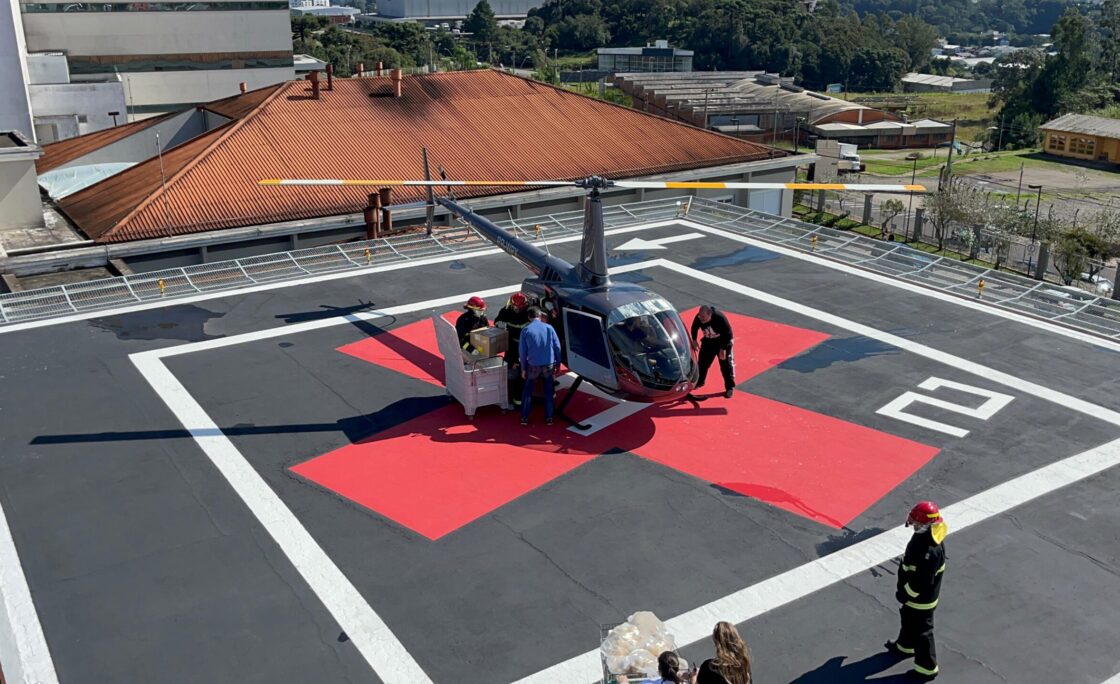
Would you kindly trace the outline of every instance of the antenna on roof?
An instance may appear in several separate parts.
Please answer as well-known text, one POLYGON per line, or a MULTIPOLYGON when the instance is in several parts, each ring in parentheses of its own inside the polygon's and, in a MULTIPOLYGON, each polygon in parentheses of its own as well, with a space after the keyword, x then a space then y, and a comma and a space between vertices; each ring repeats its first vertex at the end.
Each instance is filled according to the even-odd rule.
POLYGON ((168 237, 172 236, 172 225, 168 203, 167 189, 165 172, 162 157, 162 153, 159 135, 159 131, 155 130, 155 135, 157 150, 157 154, 159 161, 161 176, 161 184, 166 225, 168 237))
MULTIPOLYGON (((435 208, 433 194, 432 186, 428 185, 426 189, 427 193, 426 222, 426 233, 429 237, 433 231, 434 208, 435 208)), ((427 182, 431 180, 430 166, 426 147, 422 147, 422 152, 424 171, 424 178, 427 182)))

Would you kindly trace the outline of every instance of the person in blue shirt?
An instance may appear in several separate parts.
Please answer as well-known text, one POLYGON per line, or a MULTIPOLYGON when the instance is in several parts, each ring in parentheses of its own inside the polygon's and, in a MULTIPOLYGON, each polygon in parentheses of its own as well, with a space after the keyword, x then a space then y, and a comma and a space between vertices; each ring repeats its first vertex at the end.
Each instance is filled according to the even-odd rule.
POLYGON ((561 348, 557 333, 552 326, 540 320, 541 312, 538 308, 534 307, 529 309, 529 323, 522 329, 519 342, 519 356, 522 368, 522 378, 525 382, 522 392, 521 425, 527 425, 531 411, 533 391, 539 379, 543 381, 543 389, 546 424, 551 425, 553 421, 555 383, 554 378, 560 371, 561 348))

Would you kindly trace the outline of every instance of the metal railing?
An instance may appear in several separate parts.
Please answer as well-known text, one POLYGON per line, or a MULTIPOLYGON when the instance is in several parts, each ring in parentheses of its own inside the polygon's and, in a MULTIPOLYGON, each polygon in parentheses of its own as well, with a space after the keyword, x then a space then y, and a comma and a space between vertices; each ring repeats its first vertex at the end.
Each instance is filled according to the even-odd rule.
MULTIPOLYGON (((992 306, 1024 313, 1109 339, 1120 339, 1120 303, 1081 291, 940 257, 894 242, 886 242, 855 233, 819 226, 705 199, 683 197, 603 207, 607 229, 685 218, 694 222, 828 258, 974 300, 992 306)), ((430 237, 421 233, 293 251, 0 295, 0 326, 155 301, 169 301, 202 293, 217 292, 329 273, 339 273, 451 254, 466 255, 493 247, 467 227, 440 229, 430 237)), ((498 225, 544 246, 554 239, 582 234, 583 210, 569 212, 504 221, 498 225)))
POLYGON ((880 240, 860 234, 778 217, 703 199, 691 201, 688 218, 697 222, 851 264, 886 275, 973 299, 982 303, 1038 317, 1109 339, 1120 339, 1120 302, 1097 296, 1077 288, 1066 288, 1050 282, 1042 282, 1012 273, 973 265, 947 257, 940 257, 899 243, 880 240))
MULTIPOLYGON (((494 247, 468 227, 440 228, 430 236, 418 233, 284 252, 37 289, 0 295, 0 326, 64 316, 154 301, 169 301, 198 294, 230 290, 324 274, 352 271, 450 254, 466 254, 494 247)), ((504 221, 500 225, 524 237, 547 244, 549 239, 582 234, 583 210, 504 221)), ((622 227, 671 218, 677 215, 682 200, 664 199, 603 208, 607 226, 622 227)))

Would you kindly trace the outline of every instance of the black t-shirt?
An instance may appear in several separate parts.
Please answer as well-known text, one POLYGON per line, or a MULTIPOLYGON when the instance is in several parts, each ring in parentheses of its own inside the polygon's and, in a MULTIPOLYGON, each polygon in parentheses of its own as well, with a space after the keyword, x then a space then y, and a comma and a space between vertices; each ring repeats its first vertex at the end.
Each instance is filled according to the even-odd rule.
POLYGON ((713 308, 711 317, 707 323, 702 323, 698 315, 694 318, 691 328, 691 338, 695 341, 698 331, 702 333, 701 344, 714 346, 720 349, 730 348, 733 341, 733 331, 727 318, 723 313, 713 308))
MULTIPOLYGON (((714 667, 714 659, 708 659, 701 664, 698 673, 697 684, 730 684, 728 680, 714 667)), ((748 675, 747 681, 752 682, 752 678, 748 675)))

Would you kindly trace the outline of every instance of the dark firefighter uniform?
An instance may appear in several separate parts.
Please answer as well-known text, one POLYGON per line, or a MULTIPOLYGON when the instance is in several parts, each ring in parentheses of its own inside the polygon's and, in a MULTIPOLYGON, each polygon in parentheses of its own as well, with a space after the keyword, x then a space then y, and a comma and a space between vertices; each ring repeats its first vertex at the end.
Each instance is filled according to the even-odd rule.
POLYGON ((475 349, 470 343, 470 334, 473 330, 490 327, 485 312, 485 303, 480 297, 472 297, 464 307, 464 311, 457 319, 455 325, 460 345, 465 351, 473 353, 475 349))
POLYGON ((508 348, 505 354, 505 360, 510 371, 509 394, 515 404, 520 404, 523 385, 521 373, 519 354, 519 345, 522 329, 529 324, 530 320, 528 315, 529 303, 528 298, 520 293, 515 293, 499 311, 494 321, 495 326, 506 329, 508 334, 508 348))
POLYGON ((899 568, 896 590, 896 598, 900 604, 901 627, 896 641, 886 643, 888 648, 898 654, 914 658, 914 673, 925 679, 931 679, 937 676, 939 669, 937 664, 934 637, 934 611, 938 604, 942 579, 946 568, 946 552, 943 544, 946 528, 934 506, 932 517, 936 516, 936 522, 927 525, 923 531, 916 531, 907 546, 899 568))

